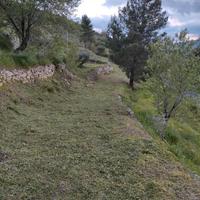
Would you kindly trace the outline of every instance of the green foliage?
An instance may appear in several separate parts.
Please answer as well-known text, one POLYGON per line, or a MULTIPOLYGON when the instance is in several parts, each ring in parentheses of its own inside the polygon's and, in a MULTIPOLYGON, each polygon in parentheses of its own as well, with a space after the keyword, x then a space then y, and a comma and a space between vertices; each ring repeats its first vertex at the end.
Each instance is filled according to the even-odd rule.
POLYGON ((89 53, 87 52, 80 52, 79 56, 79 60, 78 58, 80 65, 79 63, 79 67, 83 67, 83 66, 87 61, 88 63, 90 56, 89 58, 89 53))
POLYGON ((200 47, 196 48, 195 48, 194 52, 196 56, 199 56, 200 58, 200 47))
MULTIPOLYGON (((200 108, 195 101, 191 101, 188 97, 182 104, 181 109, 178 109, 176 113, 176 117, 171 119, 169 122, 165 132, 165 138, 166 144, 170 151, 175 154, 180 161, 192 170, 200 174, 200 167, 199 169, 200 158, 199 154, 200 150, 200 108)), ((139 88, 132 92, 128 91, 125 93, 129 95, 127 95, 125 101, 133 110, 137 118, 142 124, 147 131, 155 138, 160 139, 158 134, 159 134, 155 120, 155 116, 158 116, 158 112, 157 107, 155 103, 155 96, 152 95, 152 92, 149 88, 149 79, 148 81, 139 85, 139 88)))
POLYGON ((6 52, 2 51, 0 51, 0 66, 3 67, 14 67, 15 65, 15 63, 11 54, 11 53, 6 52))
POLYGON ((77 66, 78 65, 77 58, 78 57, 77 54, 78 50, 77 46, 73 44, 69 44, 68 47, 64 60, 64 63, 68 66, 66 67, 72 68, 77 66))
POLYGON ((130 79, 130 86, 133 87, 133 82, 141 78, 145 72, 144 67, 148 57, 148 53, 147 48, 149 44, 157 38, 158 34, 158 30, 165 26, 167 23, 168 18, 166 16, 166 12, 163 12, 161 6, 161 0, 149 0, 151 1, 141 0, 136 1, 134 0, 128 0, 127 5, 123 8, 119 10, 119 17, 112 17, 107 32, 108 41, 108 45, 111 50, 111 56, 112 60, 121 66, 126 73, 128 78, 130 79))
POLYGON ((88 49, 84 48, 79 48, 79 54, 85 53, 89 55, 89 63, 101 64, 105 64, 109 62, 108 59, 108 58, 100 56, 96 54, 92 51, 88 49))
POLYGON ((95 48, 93 50, 97 55, 105 57, 109 57, 109 50, 107 46, 107 39, 106 32, 99 33, 95 32, 95 42, 94 40, 95 48))
POLYGON ((40 25, 42 16, 46 14, 48 12, 54 14, 68 16, 71 10, 79 4, 80 0, 59 0, 55 1, 51 0, 37 0, 39 1, 31 0, 20 1, 16 0, 11 0, 3 1, 5 0, 0 0, 0 11, 4 17, 0 18, 1 22, 6 20, 6 25, 12 28, 15 33, 18 37, 20 42, 20 46, 17 49, 17 51, 24 51, 27 47, 28 43, 30 40, 31 34, 34 34, 33 29, 36 25, 40 25))
POLYGON ((112 17, 111 16, 111 20, 108 26, 107 34, 108 44, 108 45, 112 52, 111 53, 111 59, 115 62, 119 63, 118 57, 120 53, 120 48, 121 50, 122 46, 124 40, 123 29, 122 25, 119 20, 116 16, 112 17))
POLYGON ((105 46, 101 45, 100 45, 96 47, 96 54, 98 55, 107 57, 109 55, 107 55, 105 46))
POLYGON ((176 136, 173 129, 167 129, 166 133, 165 138, 168 143, 172 145, 176 145, 179 141, 179 139, 177 135, 176 136))
MULTIPOLYGON (((151 86, 150 88, 154 95, 157 108, 159 112, 163 118, 163 129, 165 129, 170 118, 175 115, 178 108, 181 104, 185 98, 187 93, 193 91, 197 91, 197 81, 199 78, 198 72, 200 64, 200 59, 193 54, 193 49, 191 43, 186 39, 187 32, 184 31, 177 35, 176 41, 167 37, 160 41, 152 45, 151 50, 152 55, 148 61, 148 68, 150 75, 151 86)), ((164 130, 161 130, 162 137, 164 134, 164 130)))
POLYGON ((38 51, 36 47, 26 49, 26 51, 18 53, 0 51, 0 65, 3 67, 30 67, 36 65, 43 65, 52 63, 56 65, 59 64, 65 64, 69 67, 72 68, 76 66, 77 66, 77 60, 78 56, 77 55, 77 50, 78 52, 76 45, 72 44, 64 44, 61 42, 56 41, 58 42, 54 42, 51 44, 51 48, 47 49, 46 48, 44 53, 41 53, 39 49, 38 51))
POLYGON ((94 40, 94 34, 93 27, 91 23, 91 20, 87 17, 89 16, 86 15, 82 16, 81 25, 82 31, 81 36, 81 40, 84 44, 86 49, 87 48, 90 48, 92 43, 94 40))
POLYGON ((9 36, 2 33, 0 33, 0 49, 6 51, 11 51, 13 48, 12 42, 10 40, 9 36))
MULTIPOLYGON (((20 68, 35 66, 33 65, 41 64, 39 59, 38 59, 36 54, 25 52, 18 54, 10 52, 0 52, 0 65, 3 67, 9 68, 22 67, 20 68)), ((44 64, 46 64, 45 62, 44 64)))
POLYGON ((55 38, 54 42, 52 43, 50 48, 48 49, 46 49, 46 56, 53 64, 58 65, 56 64, 61 64, 63 63, 70 67, 74 67, 77 63, 77 50, 78 52, 76 45, 75 45, 71 43, 64 43, 66 42, 59 38, 55 38))
POLYGON ((38 61, 35 55, 26 53, 24 53, 14 54, 16 53, 12 54, 13 59, 16 65, 16 66, 23 67, 28 67, 38 64, 38 61))

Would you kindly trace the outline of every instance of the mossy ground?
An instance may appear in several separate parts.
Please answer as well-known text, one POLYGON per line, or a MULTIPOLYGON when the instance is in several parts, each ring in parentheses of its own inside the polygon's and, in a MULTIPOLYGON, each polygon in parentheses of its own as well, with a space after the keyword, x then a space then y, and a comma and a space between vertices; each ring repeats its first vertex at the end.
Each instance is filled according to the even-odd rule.
POLYGON ((126 106, 119 100, 118 94, 123 95, 127 94, 125 90, 127 86, 125 76, 116 68, 114 73, 108 76, 100 78, 96 83, 89 82, 84 79, 89 71, 97 66, 89 64, 78 74, 82 77, 73 82, 70 88, 66 87, 56 76, 50 80, 27 85, 17 84, 1 88, 0 95, 1 100, 0 125, 0 148, 1 154, 7 155, 0 163, 0 199, 5 200, 42 199, 62 200, 95 199, 162 199, 166 200, 181 199, 200 199, 200 182, 191 177, 188 172, 175 159, 162 143, 150 138, 144 138, 134 132, 127 134, 126 130, 131 120, 136 124, 138 123, 127 116, 126 106))

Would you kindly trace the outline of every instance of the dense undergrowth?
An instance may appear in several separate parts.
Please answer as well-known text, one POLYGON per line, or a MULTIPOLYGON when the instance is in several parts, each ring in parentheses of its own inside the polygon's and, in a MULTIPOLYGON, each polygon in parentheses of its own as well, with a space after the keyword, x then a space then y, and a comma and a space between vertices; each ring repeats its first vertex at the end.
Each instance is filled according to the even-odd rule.
POLYGON ((74 67, 78 61, 77 56, 78 58, 78 49, 76 46, 68 44, 68 48, 54 44, 50 49, 43 51, 39 51, 34 48, 27 49, 26 51, 19 53, 15 53, 14 51, 10 51, 0 50, 0 64, 1 68, 15 68, 17 67, 22 68, 26 68, 31 67, 37 65, 42 65, 54 63, 52 64, 58 64, 62 63, 67 65, 71 67, 74 67))
MULTIPOLYGON (((183 103, 179 108, 177 113, 175 117, 171 119, 169 124, 166 130, 166 144, 169 150, 175 154, 178 159, 193 171, 194 171, 200 175, 200 153, 199 155, 200 149, 200 108, 197 102, 193 100, 188 98, 183 103)), ((153 95, 151 93, 148 88, 148 83, 141 83, 138 87, 134 92, 129 92, 130 95, 125 97, 124 99, 133 109, 135 114, 138 119, 144 126, 147 131, 155 138, 159 139, 159 135, 156 120, 155 120, 158 115, 155 104, 153 95)))

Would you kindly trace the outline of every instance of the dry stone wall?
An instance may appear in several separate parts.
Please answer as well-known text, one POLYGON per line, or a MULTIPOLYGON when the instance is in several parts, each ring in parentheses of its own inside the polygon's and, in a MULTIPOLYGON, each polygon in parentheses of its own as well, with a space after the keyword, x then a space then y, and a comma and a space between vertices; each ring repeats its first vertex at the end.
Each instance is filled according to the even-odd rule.
POLYGON ((55 72, 56 68, 55 65, 50 64, 52 65, 40 66, 27 70, 23 69, 17 70, 18 69, 10 70, 4 70, 6 69, 0 70, 0 86, 7 83, 15 82, 19 82, 26 83, 33 82, 36 80, 41 80, 46 79, 53 76, 55 72))

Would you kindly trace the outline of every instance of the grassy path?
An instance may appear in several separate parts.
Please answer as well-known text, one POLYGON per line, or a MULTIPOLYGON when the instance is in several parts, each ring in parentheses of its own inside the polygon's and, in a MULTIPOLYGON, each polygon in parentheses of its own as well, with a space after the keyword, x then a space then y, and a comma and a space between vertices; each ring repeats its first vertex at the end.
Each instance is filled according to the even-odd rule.
POLYGON ((126 108, 119 100, 117 94, 122 94, 126 86, 121 73, 117 69, 116 72, 92 84, 83 79, 75 81, 70 89, 55 79, 30 85, 17 85, 1 89, 0 136, 0 200, 15 200, 36 199, 49 200, 108 199, 152 199, 163 199, 167 200, 180 199, 200 199, 200 183, 189 175, 185 169, 176 161, 170 153, 166 151, 163 145, 154 141, 138 126, 137 122, 127 116, 126 108))

